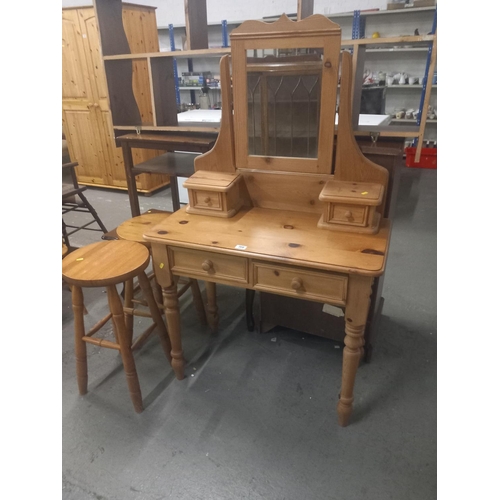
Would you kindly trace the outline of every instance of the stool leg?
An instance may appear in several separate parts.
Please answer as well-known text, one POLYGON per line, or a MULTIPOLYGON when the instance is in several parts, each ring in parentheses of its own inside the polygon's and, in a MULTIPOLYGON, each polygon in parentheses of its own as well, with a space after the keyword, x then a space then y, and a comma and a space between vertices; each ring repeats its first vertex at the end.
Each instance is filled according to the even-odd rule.
POLYGON ((180 326, 180 320, 179 301, 177 293, 177 285, 174 283, 167 287, 163 287, 164 306, 166 321, 167 321, 169 334, 172 345, 172 359, 171 364, 177 379, 181 381, 184 377, 184 371, 185 361, 183 355, 180 326))
POLYGON ((139 282, 145 298, 148 304, 153 320, 156 324, 159 338, 163 349, 170 363, 171 361, 171 344, 166 327, 159 309, 153 294, 150 282, 145 273, 141 272, 138 276, 139 282))
POLYGON ((86 345, 82 338, 85 336, 84 317, 84 313, 85 309, 83 301, 83 293, 81 287, 74 285, 71 286, 72 294, 72 304, 74 315, 74 328, 75 350, 76 365, 77 381, 80 395, 83 395, 87 393, 88 376, 87 361, 87 356, 86 345))
POLYGON ((163 298, 162 289, 161 285, 158 284, 155 276, 154 280, 154 284, 152 287, 156 302, 161 308, 160 313, 164 312, 163 311, 163 298))
POLYGON ((120 351, 131 399, 135 410, 139 414, 143 411, 142 398, 139 382, 131 347, 131 340, 125 322, 122 303, 115 286, 113 285, 107 287, 107 291, 109 307, 113 317, 120 346, 120 351))
POLYGON ((207 320, 206 313, 201 293, 199 286, 198 281, 194 279, 190 279, 190 286, 193 298, 194 305, 200 322, 203 325, 207 325, 207 320))
MULTIPOLYGON (((124 307, 131 308, 131 310, 134 306, 133 302, 132 302, 134 294, 134 290, 133 279, 124 282, 124 307)), ((132 314, 125 313, 124 316, 126 326, 128 331, 131 336, 133 335, 133 326, 134 318, 132 314)))

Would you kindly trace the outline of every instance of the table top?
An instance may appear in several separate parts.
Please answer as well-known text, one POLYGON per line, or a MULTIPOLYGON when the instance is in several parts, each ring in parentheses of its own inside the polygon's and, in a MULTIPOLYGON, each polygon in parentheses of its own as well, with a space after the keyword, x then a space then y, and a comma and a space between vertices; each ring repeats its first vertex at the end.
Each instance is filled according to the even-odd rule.
POLYGON ((222 218, 186 213, 186 208, 182 208, 143 235, 146 240, 158 243, 254 258, 312 268, 372 276, 380 276, 384 272, 390 232, 390 222, 387 218, 381 221, 379 232, 374 235, 344 232, 318 228, 319 214, 244 207, 233 218, 222 218))

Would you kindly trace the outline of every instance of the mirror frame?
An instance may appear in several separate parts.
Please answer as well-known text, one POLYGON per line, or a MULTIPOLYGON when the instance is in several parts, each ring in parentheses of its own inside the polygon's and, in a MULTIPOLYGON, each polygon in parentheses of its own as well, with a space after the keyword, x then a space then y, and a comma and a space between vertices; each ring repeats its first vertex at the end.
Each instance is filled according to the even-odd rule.
POLYGON ((334 23, 324 16, 317 14, 297 22, 290 20, 284 13, 277 22, 271 23, 259 21, 247 21, 231 32, 231 61, 232 65, 235 145, 236 168, 311 173, 324 173, 328 174, 332 173, 333 151, 341 43, 341 31, 339 25, 334 23), (323 50, 323 64, 321 80, 320 108, 318 142, 318 158, 311 158, 249 155, 248 150, 247 52, 248 50, 259 49, 295 49, 314 49, 318 48, 323 50))

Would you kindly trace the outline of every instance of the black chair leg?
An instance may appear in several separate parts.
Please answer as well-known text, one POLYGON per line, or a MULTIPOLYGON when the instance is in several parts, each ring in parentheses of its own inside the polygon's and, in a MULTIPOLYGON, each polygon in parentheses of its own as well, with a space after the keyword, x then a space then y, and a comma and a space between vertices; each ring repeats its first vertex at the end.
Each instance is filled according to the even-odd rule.
POLYGON ((103 233, 107 233, 108 231, 102 222, 94 208, 82 193, 78 193, 78 197, 79 196, 86 207, 92 215, 97 223, 101 229, 103 233))
POLYGON ((253 307, 255 295, 255 290, 246 289, 246 313, 247 327, 248 331, 253 332, 255 327, 255 324, 253 314, 253 307))

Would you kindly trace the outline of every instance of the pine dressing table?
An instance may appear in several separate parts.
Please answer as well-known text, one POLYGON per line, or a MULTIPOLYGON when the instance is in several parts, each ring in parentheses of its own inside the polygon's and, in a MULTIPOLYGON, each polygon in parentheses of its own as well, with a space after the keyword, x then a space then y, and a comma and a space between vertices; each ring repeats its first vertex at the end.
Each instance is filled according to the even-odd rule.
POLYGON ((352 67, 351 54, 340 50, 341 34, 339 26, 319 14, 294 23, 284 15, 274 23, 247 20, 231 33, 232 87, 229 55, 221 58, 222 116, 220 133, 212 150, 196 158, 194 175, 186 182, 190 203, 144 234, 144 238, 151 242, 155 275, 163 290, 167 324, 172 346, 172 366, 177 379, 185 378, 176 283, 180 275, 206 281, 208 319, 213 331, 218 327, 217 283, 345 307, 345 339, 339 400, 337 408, 339 424, 346 427, 353 408, 355 375, 363 353, 364 334, 374 279, 384 273, 390 237, 390 221, 382 217, 389 173, 363 156, 353 136, 351 112, 352 67), (334 133, 339 77, 338 130, 334 133))

